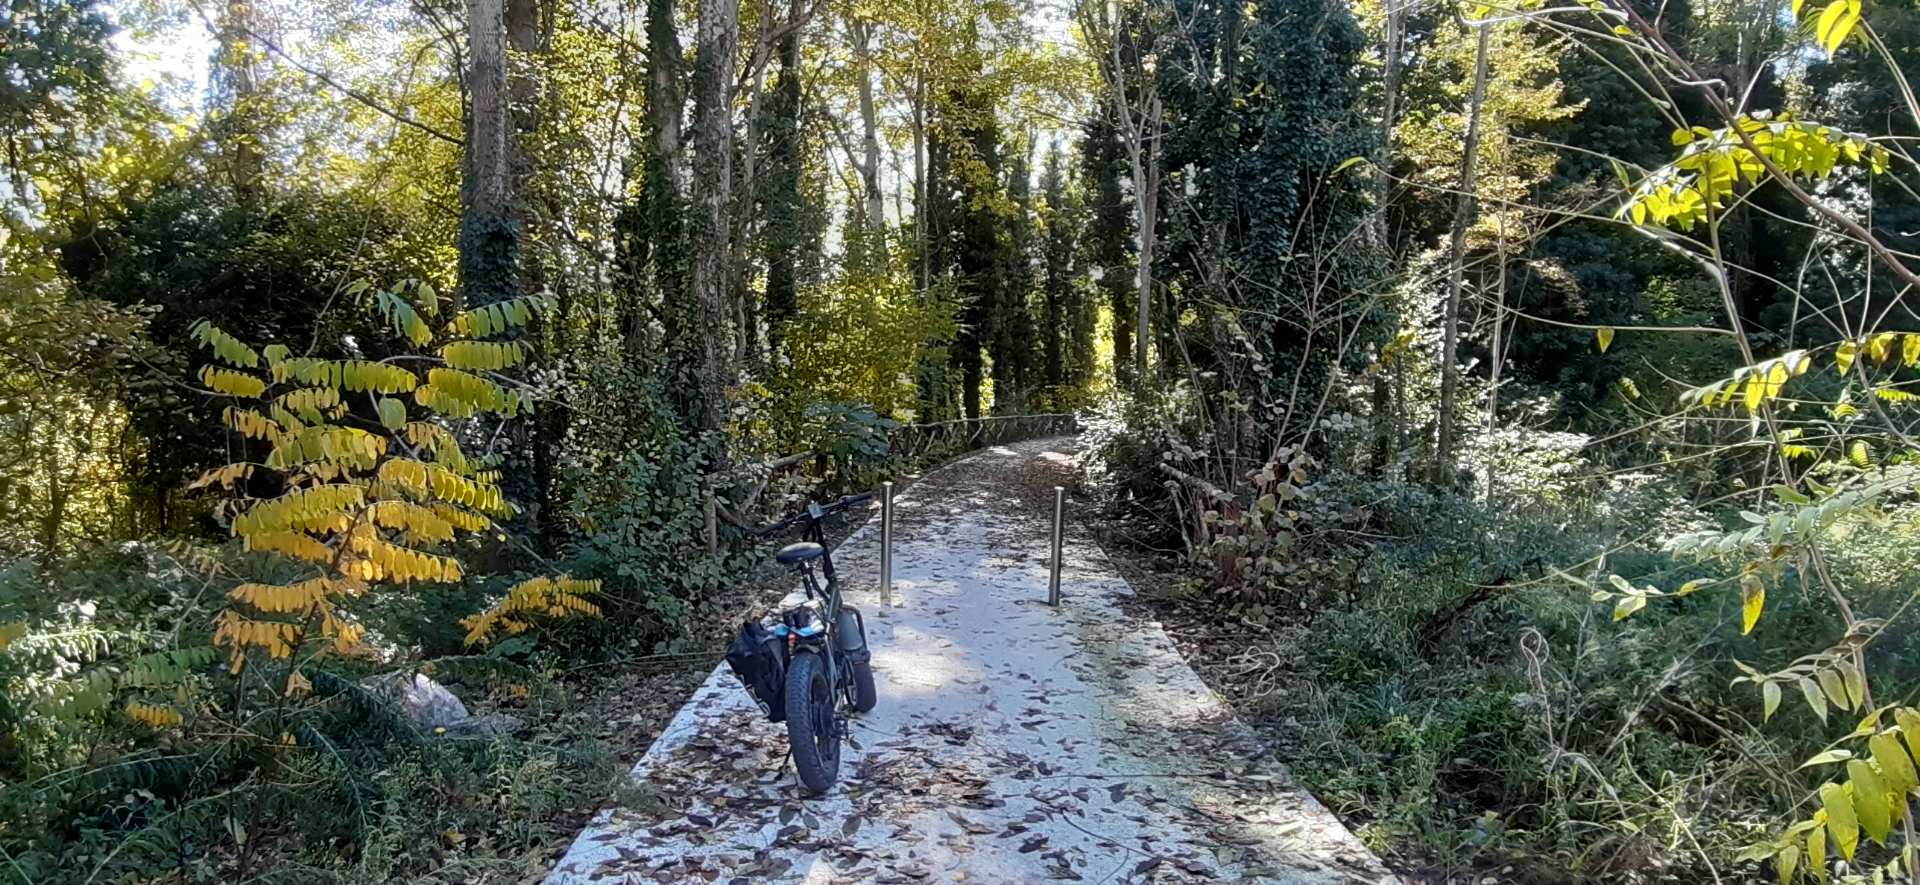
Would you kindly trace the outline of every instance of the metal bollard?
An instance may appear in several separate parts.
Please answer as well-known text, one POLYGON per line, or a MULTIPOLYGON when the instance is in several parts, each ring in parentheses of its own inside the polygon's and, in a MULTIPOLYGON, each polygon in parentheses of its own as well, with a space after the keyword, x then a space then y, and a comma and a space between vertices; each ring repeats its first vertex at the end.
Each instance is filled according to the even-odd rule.
POLYGON ((882 605, 886 607, 892 607, 892 557, 891 553, 893 510, 893 500, 894 482, 886 481, 882 485, 881 515, 880 590, 882 605))
POLYGON ((1062 567, 1065 490, 1063 486, 1054 486, 1054 513, 1051 538, 1052 547, 1051 552, 1050 577, 1048 603, 1052 606, 1059 607, 1061 596, 1061 571, 1062 567))

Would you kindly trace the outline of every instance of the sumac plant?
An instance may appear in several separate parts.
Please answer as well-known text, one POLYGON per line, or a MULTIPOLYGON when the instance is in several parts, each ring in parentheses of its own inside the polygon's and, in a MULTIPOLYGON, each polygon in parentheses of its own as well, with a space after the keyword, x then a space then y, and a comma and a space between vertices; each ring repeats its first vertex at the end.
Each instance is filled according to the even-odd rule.
MULTIPOLYGON (((1920 785, 1920 709, 1875 698, 1871 658, 1894 619, 1910 615, 1902 605, 1883 618, 1871 617, 1833 556, 1845 526, 1884 526, 1912 513, 1920 486, 1920 446, 1911 435, 1914 373, 1920 369, 1920 334, 1884 329, 1885 317, 1843 306, 1828 317, 1838 340, 1761 359, 1751 351, 1729 280, 1737 270, 1720 249, 1720 226, 1755 187, 1779 187, 1825 225, 1908 285, 1919 282, 1903 254, 1890 249, 1846 210, 1812 192, 1886 175, 1899 156, 1867 137, 1782 113, 1746 109, 1744 100, 1711 85, 1691 84, 1705 93, 1716 124, 1675 129, 1676 159, 1632 185, 1619 211, 1623 220, 1694 258, 1711 272, 1745 359, 1737 372, 1683 394, 1682 406, 1709 421, 1727 422, 1726 410, 1742 412, 1750 433, 1744 448, 1766 452, 1772 482, 1724 527, 1676 535, 1665 542, 1666 552, 1696 565, 1707 575, 1672 587, 1640 586, 1615 573, 1590 591, 1594 601, 1609 604, 1616 622, 1641 613, 1656 599, 1712 592, 1737 593, 1743 636, 1763 627, 1771 592, 1789 591, 1826 604, 1842 630, 1771 673, 1741 661, 1735 684, 1755 686, 1762 724, 1772 720, 1789 698, 1799 698, 1824 729, 1845 730, 1798 766, 1815 777, 1805 803, 1740 854, 1742 860, 1769 862, 1782 883, 1805 877, 1825 881, 1838 871, 1879 880, 1912 881, 1916 868, 1912 802, 1920 785), (1862 837, 1881 848, 1866 852, 1862 837)), ((1834 53, 1851 38, 1879 48, 1879 37, 1861 21, 1858 0, 1835 0, 1793 11, 1809 18, 1821 48, 1834 53)), ((1686 77, 1691 65, 1659 36, 1657 25, 1624 5, 1587 0, 1614 32, 1686 77)))
MULTIPOLYGON (((256 349, 206 322, 192 332, 214 357, 199 373, 204 386, 232 401, 222 415, 252 456, 212 469, 193 485, 231 491, 222 508, 234 535, 247 550, 271 553, 295 564, 300 576, 287 581, 243 583, 233 588, 215 623, 213 644, 225 651, 231 672, 269 661, 280 664, 282 691, 296 694, 307 687, 297 662, 304 655, 354 651, 365 630, 341 605, 354 597, 464 580, 466 570, 450 550, 459 538, 492 531, 515 510, 503 495, 492 458, 470 456, 460 443, 459 422, 488 418, 509 419, 528 411, 531 402, 505 371, 525 362, 530 345, 506 337, 527 323, 541 304, 523 298, 459 312, 435 327, 439 307, 430 287, 417 283, 371 295, 396 334, 418 351, 380 360, 297 357, 283 344, 256 349)), ((470 643, 481 643, 495 632, 520 633, 532 616, 596 615, 599 609, 586 599, 598 582, 539 576, 512 587, 494 607, 467 618, 470 643)))

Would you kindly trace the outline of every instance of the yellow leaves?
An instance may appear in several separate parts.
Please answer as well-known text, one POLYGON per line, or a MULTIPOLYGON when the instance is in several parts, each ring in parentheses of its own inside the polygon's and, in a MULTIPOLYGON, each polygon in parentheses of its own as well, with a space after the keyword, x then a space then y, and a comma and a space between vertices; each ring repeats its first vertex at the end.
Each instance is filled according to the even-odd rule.
POLYGON ((125 711, 130 718, 156 729, 178 727, 183 724, 184 718, 182 714, 170 706, 130 701, 125 707, 125 711))
POLYGON ((332 360, 304 357, 287 359, 271 367, 275 382, 291 380, 311 386, 343 389, 354 392, 393 393, 411 392, 419 383, 413 372, 399 366, 367 360, 332 360))
MULTIPOLYGON (((265 442, 269 452, 258 462, 238 462, 210 470, 193 487, 239 488, 263 474, 274 474, 283 493, 263 501, 237 494, 220 511, 233 512, 232 531, 247 550, 278 554, 309 566, 298 580, 243 582, 227 591, 228 605, 215 619, 214 640, 237 674, 255 657, 290 658, 304 644, 349 654, 357 651, 366 628, 335 607, 340 598, 368 593, 376 583, 455 582, 465 579, 460 561, 442 551, 464 533, 481 533, 514 511, 502 492, 491 460, 469 460, 455 434, 442 424, 409 414, 414 404, 449 417, 522 413, 528 402, 511 381, 486 374, 526 364, 532 348, 527 342, 481 340, 527 324, 543 305, 536 299, 519 299, 461 313, 446 325, 461 337, 434 350, 443 363, 421 373, 396 362, 295 356, 285 345, 273 344, 258 352, 209 324, 198 324, 193 332, 219 363, 201 368, 199 378, 210 390, 253 401, 227 408, 223 422, 240 436, 265 442), (372 412, 347 406, 364 394, 372 412)), ((477 634, 528 630, 528 617, 599 613, 583 596, 598 590, 597 582, 538 578, 511 589, 477 634)), ((394 331, 418 348, 432 343, 438 296, 424 282, 412 281, 372 296, 394 331)), ((291 690, 304 695, 311 687, 295 682, 291 690)), ((356 282, 350 295, 372 288, 356 282)), ((0 632, 0 648, 12 637, 0 632)))
POLYGON ((454 417, 468 417, 481 412, 504 414, 511 417, 519 413, 521 403, 518 395, 507 391, 495 382, 461 370, 448 368, 433 368, 428 371, 428 382, 415 391, 415 400, 420 406, 454 417))
MULTIPOLYGON (((1876 173, 1884 170, 1890 154, 1864 137, 1782 114, 1756 113, 1739 117, 1733 126, 1714 131, 1699 127, 1675 131, 1672 141, 1683 150, 1673 162, 1642 179, 1620 211, 1637 225, 1651 223, 1688 230, 1725 207, 1739 188, 1757 184, 1770 162, 1782 175, 1826 179, 1841 164, 1863 166, 1876 173)), ((1851 4, 1856 22, 1859 0, 1834 0, 1834 5, 1843 8, 1851 4)))
POLYGON ((309 387, 291 390, 277 398, 276 404, 291 413, 297 415, 307 423, 318 424, 341 416, 344 412, 339 389, 332 387, 309 387))
POLYGON ((235 370, 208 365, 201 368, 199 379, 207 388, 226 395, 241 398, 257 398, 266 390, 266 383, 256 375, 235 370))
POLYGON ((1729 378, 1682 393, 1682 402, 1712 407, 1729 404, 1737 395, 1750 413, 1757 413, 1763 405, 1779 397, 1787 381, 1808 371, 1812 363, 1812 357, 1803 350, 1795 350, 1752 366, 1742 367, 1729 378))
POLYGON ((1857 341, 1849 340, 1840 343, 1836 349, 1835 356, 1835 363, 1837 371, 1843 376, 1850 370, 1859 351, 1859 345, 1857 341))
POLYGON ((464 506, 481 513, 499 516, 511 515, 511 511, 498 487, 491 483, 460 476, 436 463, 428 466, 429 485, 433 494, 441 499, 464 506))
POLYGON ((600 588, 599 580, 584 580, 563 575, 556 577, 535 577, 511 587, 501 600, 488 609, 463 619, 461 624, 469 629, 465 642, 471 646, 487 642, 496 631, 517 634, 529 629, 528 616, 542 614, 551 617, 584 616, 598 616, 602 613, 598 606, 585 599, 585 595, 598 592, 600 588))
MULTIPOLYGON (((1816 40, 1830 55, 1834 54, 1852 33, 1861 19, 1861 0, 1832 0, 1822 11, 1816 26, 1816 40)), ((1797 17, 1802 0, 1795 0, 1795 13, 1797 17)))
POLYGON ((402 458, 395 458, 381 464, 376 475, 378 482, 386 487, 405 491, 417 498, 429 495, 429 465, 412 459, 402 458))
POLYGON ((224 489, 230 489, 237 483, 245 481, 253 475, 256 465, 242 462, 225 465, 208 471, 188 484, 188 490, 196 490, 217 485, 224 489))
POLYGON ((458 442, 446 428, 438 424, 416 421, 406 425, 400 433, 412 448, 429 450, 437 463, 463 476, 471 473, 471 468, 458 442))
POLYGON ((251 650, 263 651, 273 658, 288 658, 293 654, 299 635, 298 625, 286 622, 254 619, 241 614, 235 608, 223 610, 216 618, 213 645, 231 650, 234 656, 233 669, 238 672, 244 652, 251 650))
POLYGON ((1874 465, 1870 447, 1865 440, 1856 440, 1850 445, 1847 456, 1850 463, 1862 470, 1869 469, 1874 465))
POLYGON ((431 505, 434 514, 457 529, 471 533, 483 531, 491 526, 491 520, 484 516, 446 503, 436 502, 431 505))
POLYGON ((242 536, 244 548, 251 551, 274 552, 310 563, 323 564, 332 559, 333 553, 331 548, 304 533, 292 531, 253 532, 242 536))
POLYGON ((279 440, 264 462, 275 469, 285 469, 313 462, 342 465, 361 470, 372 468, 388 450, 388 439, 357 428, 328 425, 320 425, 285 434, 279 440))
POLYGON ((498 370, 519 365, 525 361, 528 347, 523 341, 499 342, 463 340, 450 342, 440 348, 439 355, 451 368, 469 370, 498 370))
POLYGON ((350 521, 349 512, 365 503, 365 490, 358 485, 347 483, 332 483, 290 491, 276 498, 258 503, 234 519, 233 532, 243 537, 259 533, 283 531, 344 531, 350 521))
POLYGON ((1600 327, 1596 332, 1596 342, 1598 351, 1605 354, 1615 336, 1615 330, 1611 327, 1600 327))
POLYGON ((190 328, 189 333, 194 339, 214 352, 215 357, 235 367, 253 368, 259 365, 259 355, 251 348, 230 334, 212 325, 209 321, 201 320, 190 328))
POLYGON ((450 557, 421 552, 380 538, 370 532, 355 532, 349 540, 349 547, 358 557, 341 563, 341 570, 348 575, 367 581, 395 581, 403 583, 426 581, 441 583, 455 582, 463 578, 463 571, 457 560, 450 557))
POLYGON ((271 441, 277 439, 283 431, 281 423, 267 417, 252 409, 229 407, 223 411, 223 418, 226 424, 236 432, 247 438, 271 441))
POLYGON ((1765 588, 1759 578, 1751 573, 1743 574, 1740 581, 1742 594, 1742 635, 1750 634, 1759 619, 1765 605, 1765 588))
POLYGON ((410 542, 419 543, 451 542, 454 537, 454 527, 431 508, 410 502, 395 500, 373 502, 369 509, 369 517, 376 526, 403 532, 410 542))
POLYGON ((276 584, 242 583, 229 592, 229 597, 246 604, 262 612, 279 614, 296 613, 303 614, 324 603, 336 589, 346 590, 347 582, 339 582, 327 577, 318 577, 285 585, 276 584))

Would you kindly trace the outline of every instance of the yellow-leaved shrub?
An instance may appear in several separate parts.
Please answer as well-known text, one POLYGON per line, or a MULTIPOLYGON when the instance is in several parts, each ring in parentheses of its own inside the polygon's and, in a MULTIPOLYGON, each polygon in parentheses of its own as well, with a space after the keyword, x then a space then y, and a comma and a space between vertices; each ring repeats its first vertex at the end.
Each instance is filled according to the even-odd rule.
MULTIPOLYGON (((363 639, 364 629, 340 604, 345 600, 419 583, 455 583, 467 575, 449 548, 462 537, 492 530, 515 512, 485 460, 467 456, 450 421, 486 415, 510 417, 529 411, 529 401, 513 380, 497 373, 525 362, 525 342, 486 340, 511 333, 531 320, 541 303, 531 299, 463 311, 435 327, 439 306, 426 286, 413 284, 417 304, 399 291, 374 293, 373 300, 406 343, 425 352, 381 360, 296 357, 283 345, 255 348, 207 322, 194 326, 193 335, 213 356, 198 376, 211 391, 234 400, 223 414, 230 430, 247 442, 250 457, 210 470, 191 485, 228 491, 222 511, 245 549, 273 554, 300 564, 302 576, 282 583, 248 582, 234 587, 216 621, 213 643, 227 653, 231 670, 238 673, 254 658, 289 660, 302 650, 352 652, 363 639)), ((531 616, 598 615, 600 609, 585 598, 599 590, 597 581, 540 576, 511 587, 496 605, 464 620, 470 644, 483 643, 496 632, 519 633, 529 628, 531 616)), ((170 720, 163 711, 129 708, 129 715, 158 727, 170 720)))

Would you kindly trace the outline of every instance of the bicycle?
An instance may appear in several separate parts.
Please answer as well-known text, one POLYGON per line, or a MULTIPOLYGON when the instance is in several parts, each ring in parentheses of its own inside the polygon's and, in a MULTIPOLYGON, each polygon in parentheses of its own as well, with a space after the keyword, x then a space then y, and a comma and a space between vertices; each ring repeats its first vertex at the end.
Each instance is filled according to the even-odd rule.
POLYGON ((872 493, 845 497, 826 505, 810 502, 805 510, 753 533, 761 540, 783 534, 804 523, 803 540, 785 546, 774 555, 775 562, 793 567, 801 574, 805 597, 772 617, 744 622, 726 657, 729 664, 770 721, 786 723, 792 757, 802 785, 812 794, 824 794, 837 779, 841 743, 847 732, 842 704, 861 714, 875 707, 877 696, 861 612, 843 601, 824 531, 826 518, 872 500, 872 493))

